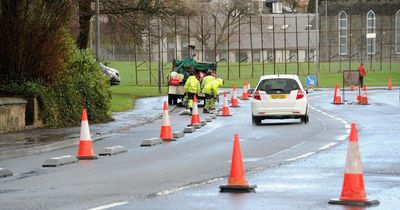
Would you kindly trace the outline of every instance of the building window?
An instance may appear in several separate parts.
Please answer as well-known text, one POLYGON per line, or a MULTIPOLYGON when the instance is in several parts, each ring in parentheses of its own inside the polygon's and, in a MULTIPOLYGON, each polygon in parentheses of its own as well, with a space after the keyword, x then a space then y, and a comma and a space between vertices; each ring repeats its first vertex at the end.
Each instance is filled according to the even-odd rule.
POLYGON ((398 10, 395 17, 395 49, 397 54, 400 54, 400 10, 398 10))
POLYGON ((366 28, 367 28, 366 34, 367 54, 370 55, 374 55, 376 50, 375 48, 376 36, 375 29, 376 27, 375 14, 371 9, 367 14, 367 18, 366 22, 367 22, 366 28))
POLYGON ((346 12, 342 11, 339 15, 339 25, 338 23, 339 29, 338 27, 339 33, 339 54, 342 55, 347 55, 347 27, 348 22, 347 20, 347 16, 346 12))

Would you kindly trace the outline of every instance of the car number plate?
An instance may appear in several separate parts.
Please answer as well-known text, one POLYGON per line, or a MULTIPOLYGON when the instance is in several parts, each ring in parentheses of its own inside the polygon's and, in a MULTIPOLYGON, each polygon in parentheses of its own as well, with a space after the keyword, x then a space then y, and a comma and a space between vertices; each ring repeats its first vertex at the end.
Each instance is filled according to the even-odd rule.
POLYGON ((272 99, 285 99, 289 96, 286 94, 272 94, 270 95, 272 99))

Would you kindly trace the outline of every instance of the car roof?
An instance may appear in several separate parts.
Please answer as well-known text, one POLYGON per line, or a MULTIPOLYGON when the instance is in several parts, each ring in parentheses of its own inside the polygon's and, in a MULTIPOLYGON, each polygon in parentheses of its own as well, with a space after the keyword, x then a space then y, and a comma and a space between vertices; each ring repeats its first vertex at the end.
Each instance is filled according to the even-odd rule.
POLYGON ((298 79, 297 80, 299 79, 297 75, 285 74, 278 74, 276 75, 264 75, 260 77, 260 80, 269 79, 280 79, 278 78, 287 79, 296 79, 294 80, 298 79))

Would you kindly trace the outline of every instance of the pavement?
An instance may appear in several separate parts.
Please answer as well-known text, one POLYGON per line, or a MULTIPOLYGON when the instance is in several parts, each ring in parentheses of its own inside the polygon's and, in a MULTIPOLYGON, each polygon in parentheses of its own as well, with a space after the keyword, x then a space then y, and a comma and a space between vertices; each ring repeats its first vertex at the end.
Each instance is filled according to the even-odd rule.
MULTIPOLYGON (((58 149, 74 146, 79 144, 80 132, 80 126, 75 127, 61 128, 42 128, 32 129, 15 132, 0 134, 0 160, 14 158, 29 155, 37 154, 58 149)), ((166 96, 162 96, 136 100, 135 109, 123 112, 113 113, 114 121, 107 123, 90 125, 91 136, 93 141, 101 140, 126 131, 132 128, 144 125, 152 122, 162 117, 163 101, 167 99, 166 96)), ((176 108, 176 106, 169 107, 170 111, 176 108)))

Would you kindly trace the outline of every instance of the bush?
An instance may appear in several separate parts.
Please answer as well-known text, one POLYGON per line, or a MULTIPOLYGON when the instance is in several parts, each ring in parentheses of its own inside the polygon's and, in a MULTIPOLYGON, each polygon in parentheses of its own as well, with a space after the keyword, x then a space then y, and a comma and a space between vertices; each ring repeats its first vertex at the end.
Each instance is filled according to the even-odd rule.
POLYGON ((11 82, 6 85, 0 85, 0 91, 6 95, 17 95, 27 97, 38 96, 41 108, 41 116, 47 127, 57 127, 79 125, 81 118, 81 112, 83 107, 87 108, 89 120, 93 122, 103 122, 111 119, 107 113, 109 109, 111 96, 109 89, 109 84, 108 80, 104 75, 88 50, 71 51, 71 55, 66 64, 66 70, 59 73, 58 78, 53 84, 46 86, 42 83, 33 81, 25 82, 11 82))

